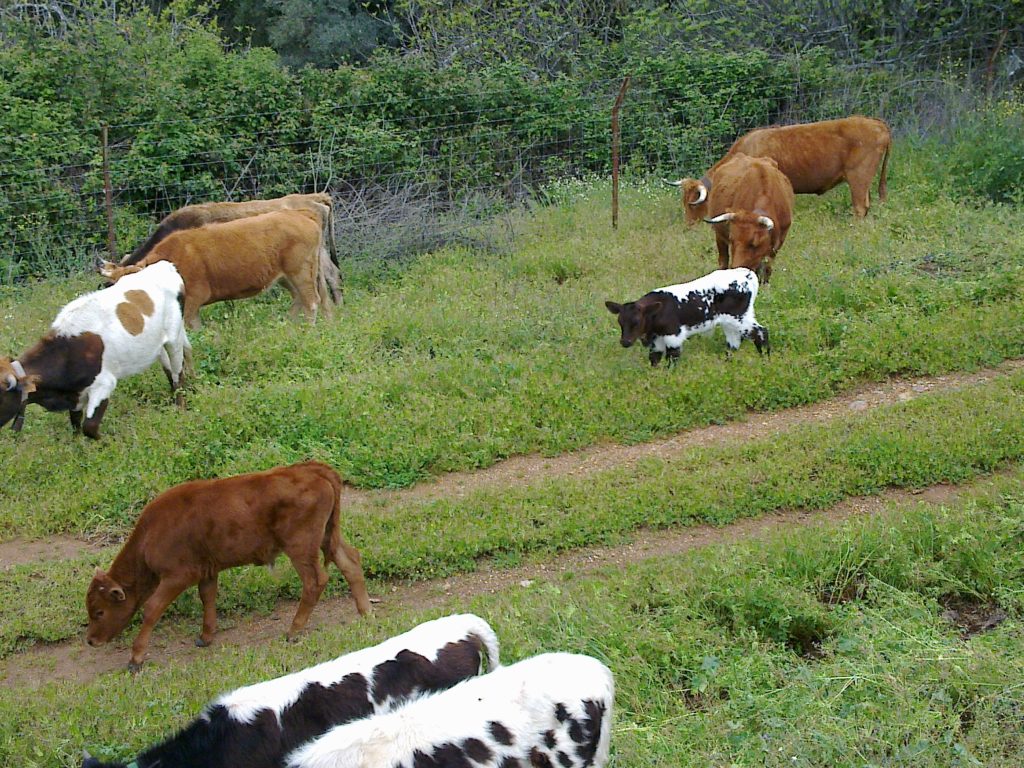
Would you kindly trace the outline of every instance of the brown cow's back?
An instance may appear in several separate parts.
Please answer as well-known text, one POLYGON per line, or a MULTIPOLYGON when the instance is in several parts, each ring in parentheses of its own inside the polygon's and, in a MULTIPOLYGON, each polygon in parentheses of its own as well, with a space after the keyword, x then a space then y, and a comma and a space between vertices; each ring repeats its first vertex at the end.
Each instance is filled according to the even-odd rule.
POLYGON ((300 308, 313 320, 320 304, 328 308, 332 299, 323 281, 323 269, 328 262, 322 246, 322 231, 317 213, 309 210, 281 210, 173 233, 160 242, 140 264, 125 269, 137 269, 162 260, 175 264, 185 284, 185 322, 192 328, 198 327, 199 307, 220 301, 251 297, 260 293, 280 278, 284 278, 293 298, 293 313, 300 308))
POLYGON ((215 570, 250 564, 269 564, 281 553, 274 541, 293 541, 304 529, 319 542, 336 505, 342 481, 333 469, 319 461, 300 464, 232 477, 187 482, 171 488, 158 496, 145 507, 135 529, 140 539, 135 543, 149 569, 157 573, 173 571, 188 561, 206 570, 216 565, 215 570), (324 517, 322 523, 311 526, 311 510, 324 517))
POLYGON ((209 202, 186 206, 172 212, 162 219, 157 228, 149 238, 120 262, 120 266, 129 266, 141 262, 156 245, 175 232, 196 228, 209 224, 226 222, 280 210, 311 210, 316 214, 327 234, 332 260, 337 264, 337 253, 333 242, 332 199, 328 193, 294 194, 274 199, 237 202, 209 202))
MULTIPOLYGON (((757 129, 739 138, 714 168, 738 153, 759 157, 770 157, 778 162, 780 170, 790 179, 795 193, 823 194, 848 178, 852 168, 854 174, 869 164, 872 177, 891 142, 891 135, 887 124, 879 119, 860 116, 810 123, 757 129)), ((880 196, 884 196, 884 172, 880 182, 880 196)))

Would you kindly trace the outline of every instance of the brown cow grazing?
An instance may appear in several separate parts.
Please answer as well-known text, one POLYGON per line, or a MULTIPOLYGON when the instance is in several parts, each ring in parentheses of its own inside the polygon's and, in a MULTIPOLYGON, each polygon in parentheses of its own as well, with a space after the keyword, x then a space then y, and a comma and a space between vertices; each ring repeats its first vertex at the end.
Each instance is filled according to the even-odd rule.
POLYGON ((739 153, 755 157, 767 157, 775 160, 797 194, 823 194, 844 181, 849 183, 855 217, 866 217, 870 204, 869 188, 881 162, 878 189, 879 201, 886 201, 887 164, 892 141, 889 126, 880 119, 857 116, 847 118, 753 130, 737 139, 723 158, 716 163, 700 181, 687 177, 669 184, 680 187, 682 206, 687 223, 691 225, 708 216, 707 201, 718 167, 739 153))
POLYGON ((170 604, 187 588, 197 584, 203 607, 203 626, 196 645, 209 645, 216 630, 217 575, 222 570, 248 564, 271 564, 282 551, 297 570, 303 585, 299 606, 287 635, 290 640, 303 629, 329 578, 317 555, 322 552, 325 565, 332 560, 346 578, 360 615, 371 610, 358 551, 342 538, 339 527, 343 481, 331 467, 319 462, 308 462, 227 478, 186 482, 161 493, 143 509, 137 524, 107 573, 98 568, 85 596, 89 620, 86 636, 89 645, 98 646, 117 636, 142 606, 143 624, 132 648, 130 668, 137 669, 143 661, 153 627, 170 604))
POLYGON ((184 317, 189 329, 200 328, 199 309, 207 304, 257 295, 279 279, 283 280, 293 297, 292 315, 296 316, 300 310, 313 322, 319 306, 330 312, 333 300, 326 284, 325 262, 330 263, 321 245, 321 228, 316 214, 308 210, 288 210, 267 213, 224 223, 211 224, 170 234, 137 264, 124 268, 105 261, 100 268, 101 274, 113 281, 153 263, 166 260, 174 264, 184 280, 185 292, 184 317))
POLYGON ((333 199, 326 193, 294 194, 274 199, 239 202, 212 202, 186 206, 170 213, 162 220, 150 237, 122 259, 118 266, 131 266, 143 260, 155 246, 173 232, 196 228, 213 223, 222 223, 280 210, 309 210, 314 212, 320 221, 324 236, 322 242, 329 246, 330 262, 323 265, 327 282, 336 303, 341 301, 340 273, 334 232, 333 199))
POLYGON ((756 158, 739 153, 716 167, 707 202, 710 217, 704 220, 714 226, 719 269, 744 267, 755 271, 762 283, 767 284, 770 280, 773 259, 783 244, 792 220, 794 194, 788 178, 782 174, 774 160, 767 158, 756 158))

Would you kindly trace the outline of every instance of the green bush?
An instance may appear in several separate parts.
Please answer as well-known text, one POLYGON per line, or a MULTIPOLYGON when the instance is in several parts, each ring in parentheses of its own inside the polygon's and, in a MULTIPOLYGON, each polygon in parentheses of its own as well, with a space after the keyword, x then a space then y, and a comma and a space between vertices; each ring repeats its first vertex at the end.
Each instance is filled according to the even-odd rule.
POLYGON ((999 102, 987 111, 967 116, 959 130, 948 157, 949 174, 954 184, 974 196, 1002 203, 1024 203, 1024 101, 1015 99, 999 102))

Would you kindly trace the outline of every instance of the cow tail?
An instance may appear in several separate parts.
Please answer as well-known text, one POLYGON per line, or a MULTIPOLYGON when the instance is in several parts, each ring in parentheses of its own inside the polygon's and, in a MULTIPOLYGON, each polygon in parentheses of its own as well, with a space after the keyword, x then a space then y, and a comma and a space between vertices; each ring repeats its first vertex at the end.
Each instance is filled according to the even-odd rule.
POLYGON ((880 202, 885 202, 887 195, 887 168, 890 150, 892 144, 891 133, 884 152, 878 184, 878 197, 880 202))

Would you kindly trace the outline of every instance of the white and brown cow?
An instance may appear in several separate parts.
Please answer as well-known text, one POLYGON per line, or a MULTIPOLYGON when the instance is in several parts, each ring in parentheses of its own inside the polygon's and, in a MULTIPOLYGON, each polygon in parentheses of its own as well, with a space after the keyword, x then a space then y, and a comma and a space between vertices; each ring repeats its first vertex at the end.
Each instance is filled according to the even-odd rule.
POLYGON ((521 768, 601 768, 608 760, 614 692, 613 674, 602 662, 588 656, 549 652, 462 682, 443 692, 420 698, 393 712, 335 727, 324 735, 288 755, 287 768, 521 768))
POLYGON ((60 311, 46 335, 16 359, 0 358, 0 427, 14 418, 13 429, 20 430, 27 404, 35 403, 51 411, 69 411, 72 428, 92 438, 99 438, 99 427, 110 397, 120 379, 141 372, 159 359, 174 392, 181 387, 184 372, 191 366, 191 349, 185 332, 182 318, 183 280, 172 263, 162 262, 136 272, 111 287, 74 299, 60 311))
MULTIPOLYGON (((278 678, 237 689, 216 699, 191 723, 169 739, 141 753, 129 765, 144 768, 279 768, 288 754, 338 725, 394 710, 409 701, 448 688, 472 676, 495 669, 499 662, 497 637, 486 621, 472 614, 459 614, 430 621, 377 645, 340 656, 336 659, 278 678)), ((87 756, 82 768, 125 768, 125 762, 104 762, 87 756)))

